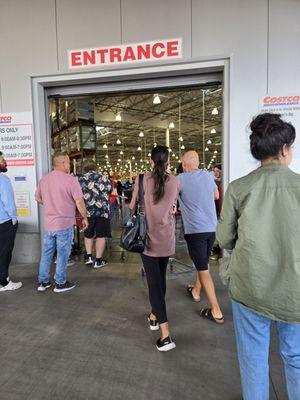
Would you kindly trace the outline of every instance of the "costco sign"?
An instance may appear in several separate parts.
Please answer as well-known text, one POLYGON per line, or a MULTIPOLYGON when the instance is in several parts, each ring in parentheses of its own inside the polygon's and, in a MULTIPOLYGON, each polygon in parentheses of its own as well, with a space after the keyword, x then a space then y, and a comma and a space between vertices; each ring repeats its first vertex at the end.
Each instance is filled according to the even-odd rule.
POLYGON ((132 44, 108 47, 91 48, 87 49, 70 50, 68 53, 69 59, 69 69, 80 68, 86 68, 99 67, 109 65, 134 63, 176 59, 182 58, 182 39, 171 39, 169 40, 164 40, 147 42, 132 44))

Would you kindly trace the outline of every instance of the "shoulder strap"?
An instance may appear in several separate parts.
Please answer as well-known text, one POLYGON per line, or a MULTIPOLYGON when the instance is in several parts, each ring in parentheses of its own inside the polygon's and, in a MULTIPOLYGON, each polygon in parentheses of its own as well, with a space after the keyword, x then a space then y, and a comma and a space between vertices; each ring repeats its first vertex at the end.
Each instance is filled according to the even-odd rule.
POLYGON ((144 212, 144 195, 143 182, 144 174, 140 174, 139 177, 139 183, 138 200, 138 204, 139 212, 144 212))

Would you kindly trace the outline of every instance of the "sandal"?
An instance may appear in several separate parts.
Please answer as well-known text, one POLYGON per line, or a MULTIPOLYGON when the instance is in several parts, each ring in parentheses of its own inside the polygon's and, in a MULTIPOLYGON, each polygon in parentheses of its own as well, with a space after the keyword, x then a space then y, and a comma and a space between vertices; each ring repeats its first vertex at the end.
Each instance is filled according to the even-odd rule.
POLYGON ((198 298, 193 295, 192 291, 194 287, 195 286, 189 285, 188 285, 186 289, 188 293, 192 299, 192 300, 196 302, 200 302, 200 295, 198 298))
POLYGON ((200 316, 202 317, 210 320, 217 323, 218 324, 223 324, 224 322, 224 317, 218 318, 214 317, 210 308, 204 308, 200 310, 200 316))

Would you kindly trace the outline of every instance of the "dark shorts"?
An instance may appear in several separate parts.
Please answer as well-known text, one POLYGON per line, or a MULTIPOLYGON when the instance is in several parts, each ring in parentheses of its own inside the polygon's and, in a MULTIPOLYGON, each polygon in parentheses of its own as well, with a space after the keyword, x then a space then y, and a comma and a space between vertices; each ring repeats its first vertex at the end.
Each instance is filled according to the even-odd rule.
POLYGON ((204 233, 186 234, 184 236, 187 243, 189 254, 195 266, 198 271, 204 271, 208 269, 209 258, 215 239, 215 234, 213 231, 208 233, 204 233))
POLYGON ((84 236, 89 239, 96 238, 102 238, 111 237, 110 219, 98 216, 96 217, 92 217, 88 218, 89 225, 87 229, 84 232, 84 236))

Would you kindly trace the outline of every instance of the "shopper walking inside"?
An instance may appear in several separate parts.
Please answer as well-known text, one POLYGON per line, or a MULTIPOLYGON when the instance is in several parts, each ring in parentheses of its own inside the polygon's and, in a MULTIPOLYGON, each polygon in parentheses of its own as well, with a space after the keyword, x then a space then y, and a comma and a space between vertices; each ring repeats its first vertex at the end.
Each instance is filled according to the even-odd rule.
POLYGON ((17 213, 12 185, 9 178, 3 173, 7 172, 7 164, 4 156, 0 152, 0 292, 19 289, 23 284, 20 282, 14 282, 9 279, 9 266, 11 261, 15 238, 18 226, 17 213))
POLYGON ((88 163, 84 169, 85 174, 79 177, 79 181, 81 185, 87 210, 89 226, 84 233, 85 249, 86 247, 85 262, 86 265, 93 264, 93 268, 100 268, 107 264, 107 260, 102 258, 105 248, 106 242, 106 238, 111 237, 110 216, 110 209, 109 196, 114 191, 107 171, 101 176, 96 171, 96 165, 93 163, 88 163), (92 256, 94 238, 95 237, 96 257, 95 263, 92 256))
MULTIPOLYGON (((175 219, 174 215, 178 196, 178 189, 179 185, 178 178, 170 175, 167 172, 169 160, 169 152, 167 147, 163 146, 157 146, 152 149, 150 162, 151 164, 152 172, 146 172, 143 179, 145 211, 147 227, 147 236, 145 249, 142 255, 142 260, 146 275, 149 291, 149 297, 152 309, 148 317, 150 330, 157 330, 161 329, 161 336, 156 345, 159 351, 167 351, 176 347, 175 343, 172 339, 170 334, 165 302, 166 286, 166 272, 169 256, 175 253, 175 219)), ((137 176, 135 183, 132 200, 130 206, 131 210, 135 210, 138 196, 139 180, 137 176)))
POLYGON ((180 189, 179 203, 184 227, 185 238, 190 256, 197 270, 197 273, 195 285, 187 288, 189 293, 195 301, 200 301, 200 292, 203 285, 211 308, 202 308, 200 312, 201 317, 209 319, 220 324, 224 324, 224 319, 216 297, 214 284, 208 269, 209 258, 215 238, 215 234, 217 223, 217 218, 215 204, 214 200, 219 197, 217 187, 211 174, 205 170, 199 169, 199 155, 194 151, 188 151, 182 159, 184 173, 179 175, 180 189))
POLYGON ((35 195, 36 201, 44 206, 44 234, 43 247, 39 270, 39 284, 38 291, 44 291, 51 287, 50 274, 50 268, 55 250, 57 251, 56 272, 54 277, 55 285, 54 292, 63 292, 73 289, 75 285, 67 280, 67 263, 70 255, 73 239, 73 227, 75 223, 76 206, 83 218, 83 229, 87 228, 88 224, 82 191, 77 179, 69 174, 70 170, 70 159, 66 153, 56 153, 53 158, 53 171, 42 178, 39 183, 35 195))
POLYGON ((267 114, 258 115, 251 123, 250 148, 253 157, 261 162, 261 166, 250 174, 230 184, 226 193, 217 232, 217 239, 221 247, 232 251, 228 269, 222 272, 229 280, 229 294, 232 300, 233 315, 244 400, 269 400, 269 367, 268 363, 271 322, 274 320, 279 340, 279 348, 284 364, 288 395, 289 400, 300 400, 300 394, 300 220, 300 176, 288 168, 292 160, 292 148, 295 138, 295 130, 292 125, 282 120, 278 114, 267 114))

